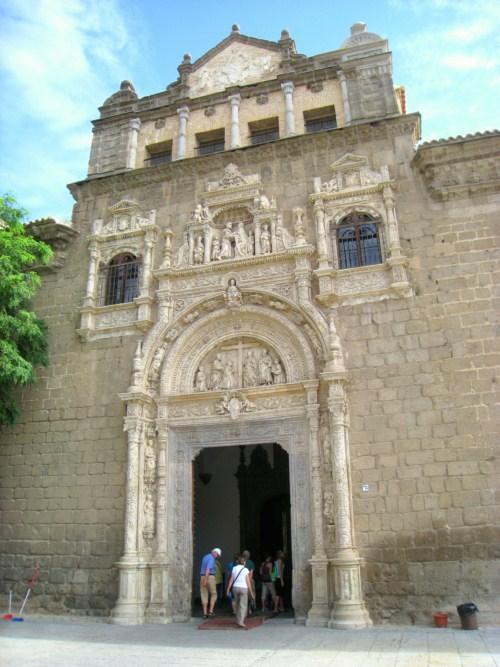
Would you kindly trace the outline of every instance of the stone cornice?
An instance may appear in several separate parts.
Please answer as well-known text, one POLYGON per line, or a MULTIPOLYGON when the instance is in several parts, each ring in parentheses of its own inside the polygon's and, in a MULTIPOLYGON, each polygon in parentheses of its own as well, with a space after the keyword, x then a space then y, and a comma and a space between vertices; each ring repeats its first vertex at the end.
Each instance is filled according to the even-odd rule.
POLYGON ((492 193, 500 192, 500 131, 494 131, 426 143, 419 147, 411 165, 420 172, 431 195, 435 199, 442 201, 492 193))
POLYGON ((121 170, 110 174, 98 175, 67 185, 76 200, 81 192, 86 197, 112 192, 125 192, 133 188, 168 181, 180 175, 184 176, 203 177, 223 170, 229 162, 234 162, 244 171, 263 161, 276 159, 282 160, 304 153, 321 151, 330 148, 340 153, 353 149, 353 145, 365 143, 374 140, 381 140, 403 135, 411 135, 415 143, 420 137, 420 114, 414 114, 377 119, 342 128, 284 138, 262 145, 244 147, 206 156, 187 158, 155 167, 145 167, 128 171, 121 170))

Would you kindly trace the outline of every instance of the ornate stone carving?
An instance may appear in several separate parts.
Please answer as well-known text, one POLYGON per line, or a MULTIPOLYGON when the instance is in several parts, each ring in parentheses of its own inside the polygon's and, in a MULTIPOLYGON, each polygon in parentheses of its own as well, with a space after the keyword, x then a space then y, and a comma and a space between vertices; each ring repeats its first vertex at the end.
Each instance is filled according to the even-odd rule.
POLYGON ((228 284, 225 294, 225 301, 228 308, 232 310, 238 309, 242 306, 243 302, 242 294, 237 285, 235 278, 230 278, 228 284))
POLYGON ((233 420, 237 419, 242 412, 250 412, 256 409, 255 404, 250 401, 240 392, 227 392, 224 396, 218 404, 217 403, 216 410, 217 414, 228 414, 233 420))
POLYGON ((196 372, 194 380, 194 390, 199 391, 226 389, 235 389, 241 387, 251 387, 286 384, 286 376, 282 362, 273 350, 272 354, 264 345, 250 339, 239 339, 227 342, 210 353, 203 361, 196 372))

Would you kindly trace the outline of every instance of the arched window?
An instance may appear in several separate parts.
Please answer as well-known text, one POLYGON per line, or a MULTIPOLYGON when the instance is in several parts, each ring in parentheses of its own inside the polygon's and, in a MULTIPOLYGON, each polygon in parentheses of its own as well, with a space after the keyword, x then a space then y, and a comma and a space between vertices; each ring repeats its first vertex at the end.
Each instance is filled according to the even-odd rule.
POLYGON ((366 214, 354 213, 345 217, 337 228, 336 239, 338 252, 339 268, 342 269, 382 263, 378 224, 372 217, 366 214))
POLYGON ((113 258, 107 268, 106 288, 105 299, 105 305, 110 305, 130 302, 138 296, 139 290, 140 261, 133 255, 124 253, 113 258))

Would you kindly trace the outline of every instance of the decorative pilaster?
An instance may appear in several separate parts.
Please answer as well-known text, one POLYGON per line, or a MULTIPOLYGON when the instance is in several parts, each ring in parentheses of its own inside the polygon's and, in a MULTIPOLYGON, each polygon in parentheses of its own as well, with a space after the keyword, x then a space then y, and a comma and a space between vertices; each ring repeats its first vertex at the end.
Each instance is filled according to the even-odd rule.
POLYGON ((126 154, 126 169, 134 169, 136 166, 136 156, 137 152, 138 140, 139 131, 141 126, 141 122, 139 118, 129 120, 128 133, 127 147, 126 154))
POLYGON ((321 200, 317 199, 314 204, 314 213, 316 225, 316 231, 318 247, 319 261, 319 267, 320 269, 328 267, 328 251, 325 226, 325 212, 321 200))
POLYGON ((281 87, 283 91, 285 102, 285 136, 291 136, 295 134, 295 120, 294 113, 293 96, 294 86, 293 82, 289 81, 282 84, 281 87))
POLYGON ((322 485, 321 462, 318 433, 319 427, 318 381, 313 380, 303 384, 307 393, 307 402, 306 410, 309 428, 310 474, 312 494, 312 521, 313 553, 310 562, 312 570, 312 604, 307 616, 306 624, 324 627, 328 626, 329 616, 328 591, 328 562, 324 546, 322 499, 323 494, 322 485))
POLYGON ((239 113, 239 109, 241 98, 240 94, 235 94, 228 97, 231 105, 231 125, 230 146, 231 150, 240 146, 240 136, 239 113))
POLYGON ((328 407, 330 419, 330 439, 331 443, 335 494, 334 504, 335 510, 336 546, 332 563, 334 571, 335 591, 335 601, 328 627, 347 629, 367 627, 372 624, 364 603, 361 578, 361 560, 353 539, 353 520, 348 442, 348 404, 345 386, 347 381, 345 373, 326 373, 322 375, 328 383, 328 407))
POLYGON ((179 121, 177 143, 177 154, 176 159, 182 159, 186 157, 187 133, 187 124, 189 117, 189 108, 185 106, 178 109, 177 112, 179 117, 179 121))
POLYGON ((86 288, 86 293, 84 301, 84 308, 92 307, 95 306, 97 282, 97 275, 100 256, 98 242, 95 240, 91 240, 89 247, 89 253, 90 257, 89 266, 89 270, 86 288))
POLYGON ((168 444, 168 431, 167 404, 162 404, 159 408, 159 416, 157 420, 158 444, 158 453, 156 487, 157 491, 156 520, 156 550, 151 563, 151 585, 150 598, 146 613, 147 622, 166 623, 171 622, 171 614, 168 593, 168 578, 169 572, 168 563, 167 496, 168 444))
POLYGON ((344 118, 344 125, 350 125, 352 118, 351 111, 348 96, 348 91, 346 78, 344 72, 339 72, 338 76, 340 83, 343 104, 344 118))

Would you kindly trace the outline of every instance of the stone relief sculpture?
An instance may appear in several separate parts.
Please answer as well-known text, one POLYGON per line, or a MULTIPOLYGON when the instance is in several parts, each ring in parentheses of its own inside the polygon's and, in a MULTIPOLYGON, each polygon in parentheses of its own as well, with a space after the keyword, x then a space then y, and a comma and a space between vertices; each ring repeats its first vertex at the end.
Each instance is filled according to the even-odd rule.
POLYGON ((294 246, 306 243, 303 230, 303 224, 299 226, 299 234, 295 237, 285 227, 282 214, 278 214, 275 197, 269 197, 261 191, 260 178, 258 174, 243 176, 236 165, 230 163, 224 170, 224 174, 221 180, 208 183, 204 199, 196 205, 192 212, 184 234, 183 241, 177 251, 174 266, 178 268, 201 265, 224 260, 246 259, 251 257, 279 252, 285 252, 294 246))
POLYGON ((250 401, 240 393, 226 393, 216 407, 216 414, 228 414, 233 420, 238 418, 241 412, 253 412, 256 408, 255 404, 250 401))
POLYGON ((225 296, 226 305, 231 309, 240 308, 243 302, 242 299, 242 295, 236 283, 236 279, 232 278, 229 281, 225 296))
POLYGON ((219 347, 215 352, 211 352, 198 368, 193 381, 193 387, 196 392, 212 391, 285 384, 287 380, 283 364, 275 352, 271 352, 265 347, 256 341, 238 340, 219 347))

